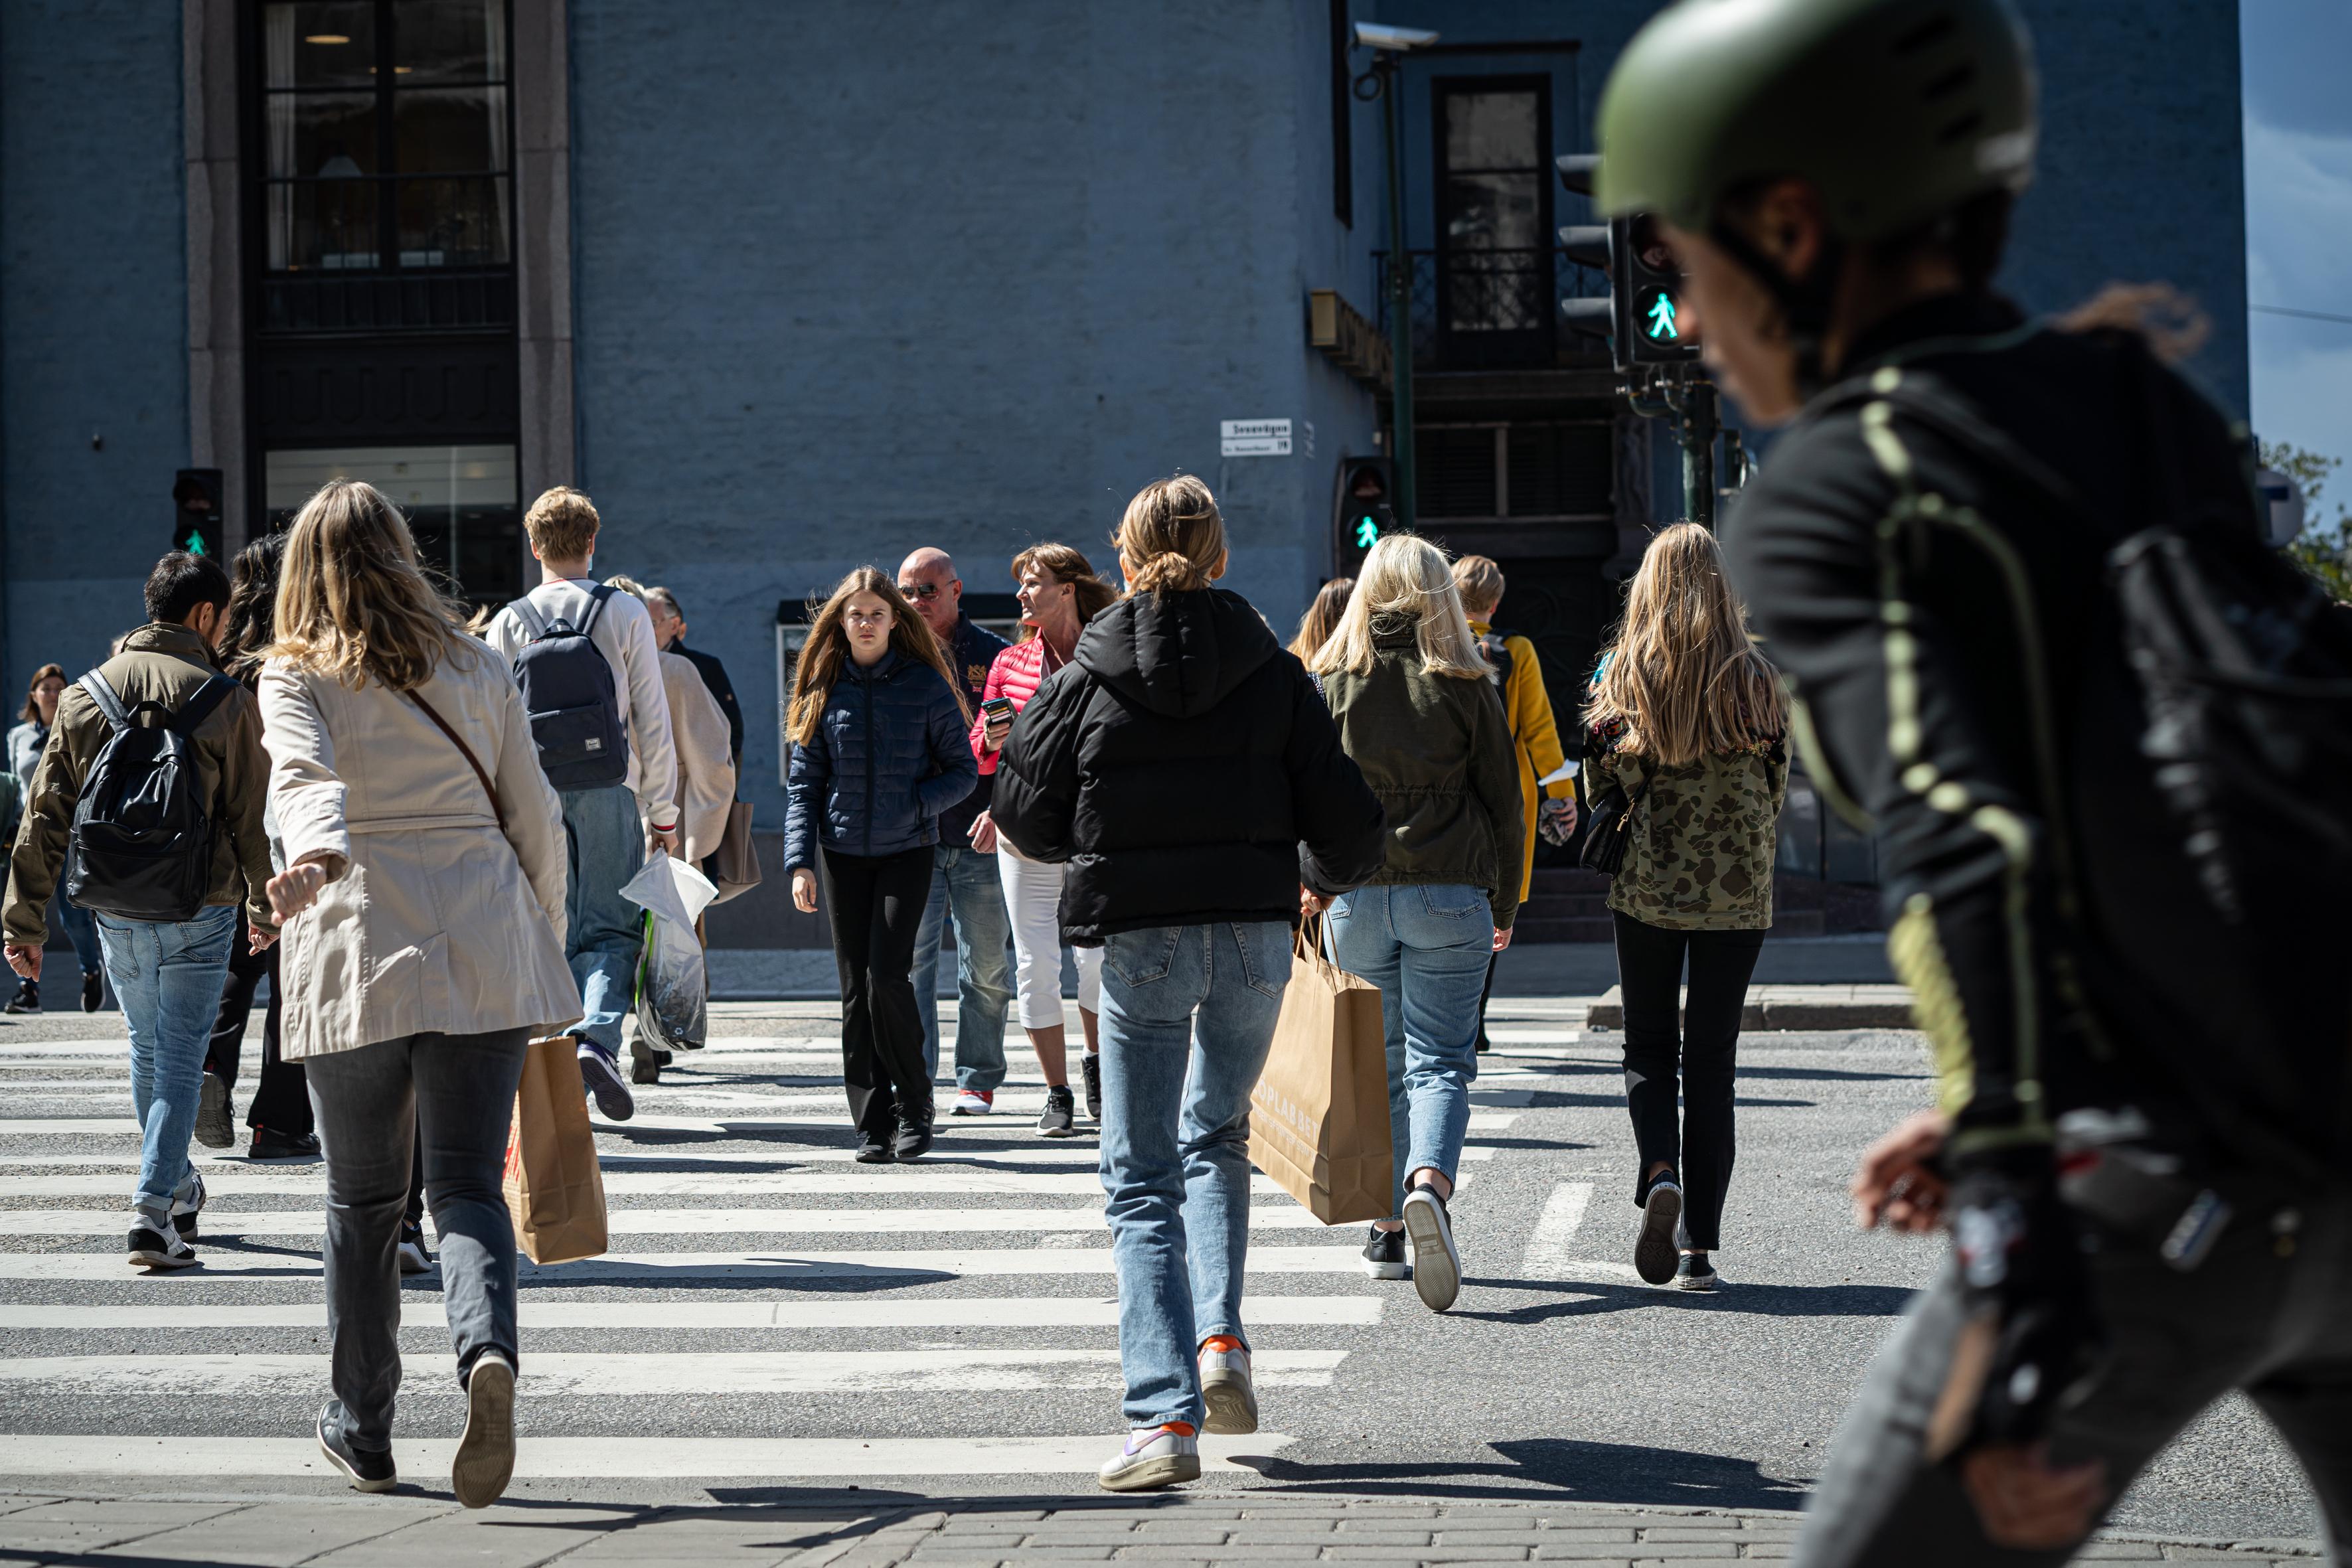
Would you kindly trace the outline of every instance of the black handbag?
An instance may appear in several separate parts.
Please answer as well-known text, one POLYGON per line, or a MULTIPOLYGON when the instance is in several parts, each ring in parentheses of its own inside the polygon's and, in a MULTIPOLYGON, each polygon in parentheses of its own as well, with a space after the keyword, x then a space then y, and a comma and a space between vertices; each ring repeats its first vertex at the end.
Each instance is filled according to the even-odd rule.
POLYGON ((1631 817, 1649 791, 1652 780, 1646 776, 1639 791, 1629 797, 1622 786, 1612 784, 1591 805, 1591 822, 1579 858, 1583 868, 1614 879, 1622 868, 1629 837, 1631 817))

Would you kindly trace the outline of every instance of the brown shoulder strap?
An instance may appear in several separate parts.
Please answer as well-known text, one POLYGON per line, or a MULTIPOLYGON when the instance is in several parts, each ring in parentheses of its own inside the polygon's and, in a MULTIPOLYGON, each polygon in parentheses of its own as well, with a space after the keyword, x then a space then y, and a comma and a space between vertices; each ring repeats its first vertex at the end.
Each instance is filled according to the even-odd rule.
POLYGON ((439 728, 466 758, 490 800, 494 814, 502 827, 504 821, 503 807, 490 777, 472 750, 454 728, 414 689, 405 693, 436 726, 439 728))

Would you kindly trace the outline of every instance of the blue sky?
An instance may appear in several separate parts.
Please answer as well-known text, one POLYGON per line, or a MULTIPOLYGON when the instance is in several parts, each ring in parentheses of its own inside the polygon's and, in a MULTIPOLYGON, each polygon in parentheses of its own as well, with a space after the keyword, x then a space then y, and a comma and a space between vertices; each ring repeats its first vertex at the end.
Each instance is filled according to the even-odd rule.
MULTIPOLYGON (((2241 0, 2249 303, 2352 317, 2352 95, 2345 91, 2346 70, 2352 60, 2352 0, 2241 0)), ((2347 460, 2327 491, 2329 503, 2352 501, 2352 322, 2305 320, 2254 310, 2249 316, 2252 418, 2263 440, 2284 440, 2347 460)))

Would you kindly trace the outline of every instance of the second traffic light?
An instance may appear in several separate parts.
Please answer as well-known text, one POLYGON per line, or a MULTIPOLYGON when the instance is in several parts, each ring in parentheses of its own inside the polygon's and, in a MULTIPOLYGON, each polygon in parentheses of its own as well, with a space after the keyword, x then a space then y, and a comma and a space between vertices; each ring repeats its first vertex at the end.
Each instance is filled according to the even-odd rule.
MULTIPOLYGON (((1611 339, 1614 366, 1622 371, 1640 365, 1685 363, 1698 358, 1697 341, 1684 330, 1679 275, 1653 214, 1633 214, 1601 225, 1566 226, 1558 230, 1562 246, 1571 260, 1604 271, 1610 285, 1607 298, 1573 298, 1561 300, 1562 317, 1572 329, 1611 339)), ((1590 197, 1598 155, 1571 153, 1555 160, 1564 186, 1572 193, 1590 197)))
POLYGON ((224 481, 223 471, 216 468, 191 468, 177 470, 173 492, 175 510, 173 549, 217 558, 222 554, 224 540, 222 531, 224 481))
POLYGON ((1347 458, 1340 462, 1335 493, 1333 554, 1335 574, 1354 576, 1375 542, 1397 529, 1392 505, 1393 468, 1386 457, 1347 458))

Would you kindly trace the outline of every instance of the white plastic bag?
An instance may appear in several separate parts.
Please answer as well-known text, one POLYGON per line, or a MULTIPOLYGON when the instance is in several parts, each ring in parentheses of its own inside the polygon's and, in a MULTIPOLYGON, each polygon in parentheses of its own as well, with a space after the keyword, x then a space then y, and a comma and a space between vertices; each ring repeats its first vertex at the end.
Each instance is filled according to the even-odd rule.
POLYGON ((704 953, 694 923, 718 895, 718 889, 688 862, 658 853, 621 890, 622 897, 646 910, 646 936, 637 974, 635 1011, 641 1036, 663 1049, 699 1049, 707 1038, 708 981, 704 953))

